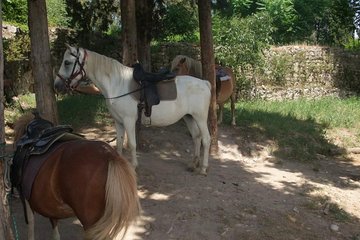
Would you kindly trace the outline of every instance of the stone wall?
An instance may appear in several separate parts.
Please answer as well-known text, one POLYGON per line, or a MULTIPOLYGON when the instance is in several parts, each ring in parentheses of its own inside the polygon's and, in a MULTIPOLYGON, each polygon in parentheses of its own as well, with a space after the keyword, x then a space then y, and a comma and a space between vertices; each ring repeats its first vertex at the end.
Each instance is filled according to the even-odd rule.
POLYGON ((316 98, 324 96, 336 96, 343 97, 360 93, 360 60, 359 53, 351 52, 336 48, 316 46, 283 46, 281 47, 273 47, 265 53, 265 63, 263 67, 258 69, 247 72, 247 76, 253 80, 248 95, 252 98, 270 99, 274 100, 285 99, 296 99, 301 97, 308 98, 316 98))

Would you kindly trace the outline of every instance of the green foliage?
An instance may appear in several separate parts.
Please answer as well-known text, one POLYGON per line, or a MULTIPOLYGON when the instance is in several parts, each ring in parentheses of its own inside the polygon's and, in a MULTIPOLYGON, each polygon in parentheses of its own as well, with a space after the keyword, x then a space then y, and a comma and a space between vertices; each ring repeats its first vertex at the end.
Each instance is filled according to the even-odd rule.
POLYGON ((249 16, 257 12, 259 7, 258 1, 254 0, 234 0, 230 2, 232 2, 232 6, 234 13, 243 17, 249 16))
POLYGON ((354 10, 349 6, 349 2, 344 0, 332 0, 329 5, 325 12, 322 23, 321 27, 320 36, 320 40, 319 38, 320 43, 330 44, 334 44, 338 46, 342 45, 349 37, 351 37, 355 29, 355 27, 353 23, 355 14, 354 10))
POLYGON ((275 43, 280 43, 289 42, 292 38, 295 30, 295 26, 294 24, 297 17, 295 12, 293 0, 264 0, 258 3, 260 7, 259 8, 260 11, 264 11, 269 14, 269 15, 272 20, 273 25, 276 29, 273 34, 273 39, 275 43))
POLYGON ((214 6, 219 15, 231 17, 238 16, 245 17, 262 12, 266 12, 270 17, 272 22, 272 26, 275 30, 272 35, 274 42, 278 44, 286 44, 304 41, 313 44, 321 44, 341 46, 353 32, 355 28, 353 21, 359 30, 360 14, 355 15, 355 12, 360 13, 360 1, 358 0, 301 0, 232 0, 229 7, 221 1, 214 6))
POLYGON ((213 36, 215 47, 215 53, 218 61, 233 67, 241 65, 245 68, 247 64, 253 66, 259 63, 260 59, 262 59, 262 51, 267 48, 271 42, 271 38, 270 35, 273 30, 269 16, 266 14, 260 13, 247 18, 241 18, 233 17, 230 19, 223 18, 219 16, 215 16, 213 20, 213 36))
POLYGON ((69 26, 81 32, 84 39, 88 38, 88 34, 95 32, 99 32, 102 33, 107 31, 109 26, 113 21, 114 15, 116 15, 119 9, 119 2, 116 7, 115 0, 66 0, 67 12, 71 19, 69 26))
POLYGON ((359 39, 355 39, 351 37, 344 43, 344 48, 348 50, 359 51, 360 51, 360 41, 359 39))
MULTIPOLYGON (((3 20, 9 22, 26 30, 27 29, 28 15, 27 0, 5 0, 3 3, 3 20)), ((65 27, 68 25, 69 19, 66 12, 66 5, 65 0, 46 0, 48 20, 50 26, 60 26, 65 27)))
POLYGON ((23 95, 19 95, 17 96, 17 100, 12 102, 11 103, 6 105, 4 113, 5 121, 6 124, 8 124, 12 125, 20 116, 24 114, 24 112, 28 112, 35 108, 36 104, 35 98, 35 94, 27 94, 23 95))
POLYGON ((232 67, 235 71, 238 81, 238 87, 242 88, 242 84, 249 85, 245 78, 240 77, 243 70, 254 67, 255 66, 262 65, 263 54, 263 50, 268 48, 271 41, 271 34, 273 30, 271 23, 271 20, 268 14, 264 13, 259 13, 249 17, 243 18, 233 17, 229 19, 216 15, 213 19, 213 36, 215 48, 216 61, 224 65, 232 67))
POLYGON ((161 22, 162 27, 156 31, 159 31, 156 37, 157 40, 180 41, 186 41, 193 42, 198 40, 198 35, 195 34, 198 32, 198 28, 197 9, 195 8, 191 8, 191 6, 182 2, 177 3, 168 5, 168 6, 161 22))
POLYGON ((27 0, 6 0, 2 2, 3 4, 2 8, 3 12, 3 20, 6 21, 14 23, 23 24, 27 24, 27 19, 28 21, 27 14, 27 0))
POLYGON ((5 59, 7 62, 14 61, 21 61, 27 59, 30 53, 30 38, 28 34, 26 33, 19 33, 13 39, 7 40, 4 41, 4 53, 5 59))
POLYGON ((269 78, 269 80, 267 84, 277 86, 284 86, 286 83, 286 76, 291 68, 291 66, 289 66, 289 62, 291 64, 287 55, 283 54, 284 55, 274 56, 272 57, 269 64, 266 65, 271 68, 270 69, 270 73, 266 74, 269 78))
POLYGON ((49 25, 52 26, 67 27, 69 23, 70 19, 67 15, 66 8, 66 4, 65 0, 46 0, 47 8, 47 13, 49 25))

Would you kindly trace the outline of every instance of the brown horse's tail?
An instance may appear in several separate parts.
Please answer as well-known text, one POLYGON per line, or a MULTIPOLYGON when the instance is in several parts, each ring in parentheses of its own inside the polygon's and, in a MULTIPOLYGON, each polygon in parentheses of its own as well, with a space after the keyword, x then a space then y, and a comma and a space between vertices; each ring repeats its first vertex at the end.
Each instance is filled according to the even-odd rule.
POLYGON ((106 184, 106 204, 103 216, 89 229, 85 231, 84 239, 95 239, 99 240, 108 239, 113 239, 119 234, 122 229, 124 229, 123 236, 124 236, 129 226, 140 214, 140 205, 137 193, 137 185, 135 172, 132 166, 124 158, 120 157, 109 161, 107 181, 106 184))

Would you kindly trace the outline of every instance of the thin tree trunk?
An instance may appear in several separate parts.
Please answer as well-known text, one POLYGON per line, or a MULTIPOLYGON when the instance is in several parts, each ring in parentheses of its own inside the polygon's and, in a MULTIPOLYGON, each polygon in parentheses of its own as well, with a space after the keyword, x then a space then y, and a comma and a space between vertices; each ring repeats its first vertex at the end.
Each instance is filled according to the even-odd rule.
POLYGON ((136 0, 136 17, 137 39, 137 47, 138 59, 141 64, 146 71, 151 71, 151 54, 150 43, 152 38, 151 34, 152 22, 152 12, 155 6, 154 1, 136 0))
POLYGON ((121 0, 121 13, 122 35, 122 63, 127 66, 131 66, 133 64, 138 60, 137 51, 137 38, 136 29, 135 6, 135 0, 121 0))
POLYGON ((57 108, 53 86, 53 78, 51 60, 47 17, 46 4, 46 0, 28 0, 28 12, 29 14, 28 19, 31 47, 31 64, 35 86, 35 93, 37 110, 38 110, 42 117, 56 124, 58 123, 57 108))
POLYGON ((218 130, 217 125, 216 102, 216 92, 215 69, 215 65, 213 43, 212 31, 211 16, 211 2, 208 0, 199 0, 198 3, 199 20, 200 28, 200 40, 201 50, 202 70, 203 78, 210 81, 211 85, 211 100, 209 112, 209 123, 211 138, 211 153, 217 153, 218 149, 218 130))
POLYGON ((10 215, 9 206, 6 198, 5 180, 4 175, 5 171, 5 143, 6 145, 5 138, 5 129, 4 108, 5 104, 4 91, 4 60, 3 53, 2 30, 2 3, 0 0, 0 30, 1 28, 0 35, 0 127, 0 159, 0 195, 1 199, 0 202, 0 239, 12 240, 14 239, 11 227, 10 215))

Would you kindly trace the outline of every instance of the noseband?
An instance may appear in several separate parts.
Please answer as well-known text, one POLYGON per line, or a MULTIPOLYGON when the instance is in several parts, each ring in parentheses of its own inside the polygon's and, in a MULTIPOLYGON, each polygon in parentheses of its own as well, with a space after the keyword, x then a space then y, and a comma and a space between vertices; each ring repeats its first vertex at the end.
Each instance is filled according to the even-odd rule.
POLYGON ((57 75, 65 84, 66 88, 70 89, 70 85, 71 81, 81 74, 81 79, 83 79, 86 77, 86 73, 84 69, 85 62, 87 55, 87 53, 85 49, 82 50, 84 50, 84 54, 82 62, 80 62, 80 55, 79 48, 77 48, 77 54, 69 53, 76 58, 71 74, 68 79, 62 76, 58 73, 57 75), (75 73, 76 65, 78 64, 80 68, 78 72, 77 70, 75 73))

